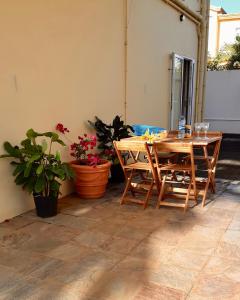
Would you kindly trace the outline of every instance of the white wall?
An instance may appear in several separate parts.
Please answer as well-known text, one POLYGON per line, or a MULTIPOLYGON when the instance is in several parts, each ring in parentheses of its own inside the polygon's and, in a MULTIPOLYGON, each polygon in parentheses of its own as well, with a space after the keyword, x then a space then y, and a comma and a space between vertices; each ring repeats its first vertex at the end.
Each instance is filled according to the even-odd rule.
POLYGON ((227 20, 225 21, 221 21, 220 24, 220 28, 219 45, 219 49, 220 49, 226 44, 231 44, 235 42, 236 35, 239 34, 240 34, 240 20, 232 21, 227 20))
POLYGON ((209 30, 208 47, 208 51, 211 57, 213 57, 216 55, 217 49, 217 39, 218 21, 218 13, 214 10, 210 10, 209 23, 209 30))
POLYGON ((210 122, 210 126, 211 130, 219 130, 225 133, 240 133, 240 71, 236 70, 230 71, 208 71, 207 74, 206 97, 205 110, 205 120, 210 122))

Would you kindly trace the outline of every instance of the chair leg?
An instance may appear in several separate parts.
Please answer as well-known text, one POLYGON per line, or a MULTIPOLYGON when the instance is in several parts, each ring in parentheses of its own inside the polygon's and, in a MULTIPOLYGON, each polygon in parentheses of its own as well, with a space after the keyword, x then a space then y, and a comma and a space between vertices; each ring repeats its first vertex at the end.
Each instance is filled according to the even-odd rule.
POLYGON ((154 183, 152 181, 150 185, 150 186, 145 199, 144 204, 144 209, 147 207, 149 199, 151 195, 154 183))
POLYGON ((131 186, 131 183, 133 175, 133 171, 131 171, 129 178, 127 180, 126 186, 124 190, 123 195, 122 195, 120 203, 121 205, 124 204, 124 199, 127 193, 131 186))
POLYGON ((216 191, 215 186, 215 173, 213 170, 211 177, 211 181, 210 182, 212 192, 214 195, 216 191))
POLYGON ((190 183, 188 188, 185 202, 184 213, 185 213, 188 207, 188 203, 191 190, 191 183, 190 183))
POLYGON ((206 183, 203 197, 202 202, 202 207, 206 206, 205 205, 207 195, 209 187, 209 185, 211 178, 211 174, 209 170, 207 182, 206 183))
POLYGON ((193 185, 194 197, 195 203, 198 204, 197 199, 197 192, 196 181, 192 179, 192 183, 191 184, 193 185))
POLYGON ((160 208, 161 203, 164 193, 166 178, 167 175, 166 175, 163 177, 162 184, 160 192, 158 199, 157 205, 156 208, 160 208))

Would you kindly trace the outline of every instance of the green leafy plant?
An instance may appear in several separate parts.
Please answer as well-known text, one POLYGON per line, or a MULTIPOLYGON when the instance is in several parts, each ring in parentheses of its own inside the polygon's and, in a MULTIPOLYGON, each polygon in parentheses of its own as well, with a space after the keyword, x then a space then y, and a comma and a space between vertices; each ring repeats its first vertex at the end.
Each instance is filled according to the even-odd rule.
POLYGON ((110 160, 115 164, 119 163, 116 153, 114 148, 113 141, 118 141, 122 139, 122 138, 126 138, 130 136, 131 132, 134 132, 133 128, 129 125, 125 125, 120 116, 117 115, 113 120, 111 124, 107 124, 105 123, 100 119, 96 116, 95 117, 95 122, 89 121, 88 120, 89 123, 96 131, 97 138, 99 143, 98 148, 101 152, 101 155, 105 156, 108 160, 110 160))
POLYGON ((22 140, 19 146, 13 146, 10 142, 6 142, 3 144, 6 154, 1 155, 0 158, 14 158, 10 163, 14 168, 13 175, 16 181, 14 182, 35 195, 38 194, 45 197, 53 196, 57 198, 62 181, 73 178, 74 175, 67 163, 61 162, 60 154, 57 150, 55 154, 52 154, 52 145, 55 143, 65 146, 64 142, 59 139, 59 135, 53 132, 39 133, 30 128, 26 133, 26 139, 22 140), (37 140, 40 137, 45 137, 39 144, 37 140), (46 139, 50 140, 49 145, 46 139))
POLYGON ((211 58, 211 57, 208 58, 207 69, 213 71, 227 70, 231 70, 240 69, 240 36, 237 36, 234 43, 232 44, 225 44, 215 57, 211 58))

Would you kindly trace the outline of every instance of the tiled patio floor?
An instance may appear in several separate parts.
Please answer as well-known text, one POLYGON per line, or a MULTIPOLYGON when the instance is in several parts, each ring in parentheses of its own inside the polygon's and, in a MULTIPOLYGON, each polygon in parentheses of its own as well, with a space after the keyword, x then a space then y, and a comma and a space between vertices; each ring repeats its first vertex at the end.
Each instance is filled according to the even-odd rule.
POLYGON ((45 219, 36 218, 34 211, 22 215, 0 225, 0 299, 64 299, 128 300, 195 299, 199 300, 212 299, 240 299, 240 181, 218 181, 218 194, 211 198, 211 202, 204 208, 199 205, 191 209, 184 215, 182 210, 162 208, 158 211, 152 205, 144 211, 141 207, 129 205, 119 206, 119 199, 122 186, 111 186, 104 200, 84 201, 73 195, 60 201, 60 212, 56 217, 45 219))

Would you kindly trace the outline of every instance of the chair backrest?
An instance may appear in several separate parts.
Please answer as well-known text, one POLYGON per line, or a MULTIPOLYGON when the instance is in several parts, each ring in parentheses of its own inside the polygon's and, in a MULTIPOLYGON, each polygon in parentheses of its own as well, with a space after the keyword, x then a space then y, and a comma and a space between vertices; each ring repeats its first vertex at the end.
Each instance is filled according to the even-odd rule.
POLYGON ((114 145, 116 150, 123 151, 133 151, 138 152, 136 151, 142 152, 146 152, 148 148, 147 145, 147 143, 143 141, 132 141, 122 140, 120 141, 114 141, 114 145))
POLYGON ((187 153, 191 154, 193 151, 193 144, 190 142, 186 143, 182 142, 172 142, 168 141, 170 142, 155 142, 153 146, 156 153, 157 152, 164 152, 181 153, 187 153))
POLYGON ((168 141, 170 142, 155 142, 153 145, 154 155, 158 171, 160 172, 161 167, 163 164, 159 162, 159 156, 158 154, 162 152, 168 152, 181 154, 188 154, 190 160, 192 173, 192 177, 195 178, 195 165, 194 161, 193 144, 192 142, 178 142, 176 141, 172 142, 168 141))
POLYGON ((123 159, 123 155, 124 153, 128 153, 134 163, 141 161, 142 156, 146 158, 146 162, 150 163, 152 169, 153 167, 153 163, 151 154, 147 143, 143 141, 132 141, 122 140, 120 141, 114 141, 114 146, 119 160, 121 165, 123 168, 128 165, 132 163, 130 162, 129 164, 129 160, 125 159, 123 159))

